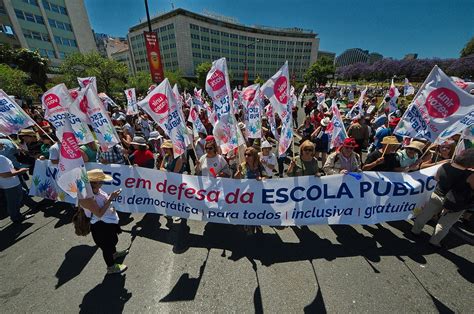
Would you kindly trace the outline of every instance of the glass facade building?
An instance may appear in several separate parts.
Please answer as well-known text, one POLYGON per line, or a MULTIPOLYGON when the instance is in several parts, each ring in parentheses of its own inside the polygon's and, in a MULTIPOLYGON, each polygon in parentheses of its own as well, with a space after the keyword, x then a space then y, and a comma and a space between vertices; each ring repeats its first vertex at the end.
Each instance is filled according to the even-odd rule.
MULTIPOLYGON (((297 80, 301 80, 304 73, 309 66, 316 61, 319 47, 319 39, 315 33, 298 29, 280 29, 264 27, 251 27, 198 14, 181 9, 177 9, 156 17, 152 19, 152 29, 158 32, 161 56, 164 69, 173 71, 180 69, 186 77, 195 77, 195 67, 202 62, 211 62, 222 57, 227 59, 228 68, 235 80, 242 80, 246 61, 250 82, 258 76, 265 80, 271 77, 288 59, 290 76, 297 80)), ((130 28, 128 36, 133 72, 149 71, 143 34, 148 28, 147 23, 141 23, 130 28)))

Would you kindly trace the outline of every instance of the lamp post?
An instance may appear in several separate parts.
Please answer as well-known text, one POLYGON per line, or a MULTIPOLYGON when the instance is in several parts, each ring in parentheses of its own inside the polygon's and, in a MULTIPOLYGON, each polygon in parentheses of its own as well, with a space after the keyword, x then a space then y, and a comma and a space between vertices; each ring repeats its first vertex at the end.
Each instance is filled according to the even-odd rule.
POLYGON ((252 46, 259 42, 261 42, 257 39, 255 42, 245 45, 245 61, 244 65, 245 67, 244 71, 243 86, 246 87, 248 86, 248 75, 247 60, 248 56, 247 51, 248 47, 252 46))

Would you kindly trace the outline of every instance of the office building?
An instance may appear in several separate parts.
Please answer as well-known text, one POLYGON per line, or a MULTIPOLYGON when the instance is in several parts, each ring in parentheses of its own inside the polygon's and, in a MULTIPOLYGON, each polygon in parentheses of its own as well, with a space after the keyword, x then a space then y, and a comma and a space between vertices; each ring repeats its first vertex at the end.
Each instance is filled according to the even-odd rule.
POLYGON ((380 60, 384 57, 380 54, 375 52, 369 53, 369 50, 364 50, 360 48, 352 48, 346 50, 338 56, 336 58, 336 67, 340 67, 345 66, 352 64, 359 63, 373 63, 378 60, 380 60))
MULTIPOLYGON (((173 71, 180 69, 185 77, 195 77, 195 67, 203 62, 211 62, 222 57, 227 59, 228 68, 235 80, 243 80, 246 60, 250 81, 254 80, 257 75, 265 79, 271 77, 288 59, 290 76, 300 81, 307 68, 317 60, 319 44, 319 39, 313 31, 296 28, 285 29, 259 26, 247 26, 240 24, 234 19, 211 15, 198 14, 182 9, 177 9, 151 19, 152 29, 158 32, 161 56, 164 69, 173 71)), ((131 60, 134 73, 141 71, 149 71, 143 32, 148 30, 147 22, 143 22, 130 28, 128 35, 131 60)))
POLYGON ((324 56, 328 58, 334 62, 335 62, 336 54, 337 53, 325 51, 319 50, 318 53, 318 59, 319 59, 324 56))
POLYGON ((132 74, 132 65, 129 50, 129 48, 127 47, 112 53, 111 54, 110 58, 119 62, 126 64, 128 68, 129 72, 129 74, 132 74))
POLYGON ((10 29, 12 33, 5 38, 4 33, 0 38, 0 43, 14 44, 12 46, 27 48, 31 50, 38 50, 41 55, 50 59, 52 67, 57 67, 67 55, 76 52, 86 53, 97 50, 86 9, 83 0, 0 0, 0 21, 2 21, 2 29, 10 29))

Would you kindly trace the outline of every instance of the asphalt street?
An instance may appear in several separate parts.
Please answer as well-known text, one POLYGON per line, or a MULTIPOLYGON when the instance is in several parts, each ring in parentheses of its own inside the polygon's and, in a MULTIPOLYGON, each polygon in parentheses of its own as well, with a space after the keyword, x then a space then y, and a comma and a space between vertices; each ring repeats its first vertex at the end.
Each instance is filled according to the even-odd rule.
POLYGON ((122 219, 124 232, 119 236, 118 249, 130 248, 130 252, 124 261, 130 268, 122 275, 105 275, 105 265, 100 252, 90 237, 76 237, 71 222, 71 214, 53 207, 40 212, 20 225, 13 225, 4 214, 0 223, 0 255, 1 267, 0 308, 1 313, 48 312, 72 313, 123 312, 166 313, 171 312, 368 312, 450 312, 471 313, 474 306, 472 297, 474 276, 472 260, 474 256, 473 247, 451 233, 446 240, 449 249, 438 252, 426 245, 432 226, 425 227, 423 236, 415 241, 406 235, 412 222, 406 221, 367 226, 317 226, 286 228, 282 230, 264 226, 263 235, 245 238, 233 226, 188 222, 190 233, 180 233, 180 225, 166 226, 166 219, 153 214, 133 214, 130 219, 122 219), (178 255, 173 252, 178 241, 184 244, 185 251, 178 255))
POLYGON ((123 217, 118 249, 130 248, 130 254, 122 261, 130 267, 123 275, 105 275, 106 269, 100 250, 95 246, 90 235, 86 237, 76 237, 71 221, 72 214, 56 206, 42 210, 20 225, 13 225, 2 210, 0 217, 0 313, 116 313, 120 312, 159 313, 197 312, 282 313, 325 313, 369 312, 374 313, 448 312, 471 313, 474 306, 473 296, 474 269, 473 264, 474 248, 463 239, 450 233, 446 239, 447 250, 436 251, 426 244, 433 226, 426 226, 420 239, 412 239, 408 234, 412 221, 404 221, 366 226, 315 226, 278 229, 264 226, 262 236, 245 237, 233 226, 188 221, 189 233, 178 225, 166 226, 166 218, 151 214, 133 214, 129 219, 123 217))

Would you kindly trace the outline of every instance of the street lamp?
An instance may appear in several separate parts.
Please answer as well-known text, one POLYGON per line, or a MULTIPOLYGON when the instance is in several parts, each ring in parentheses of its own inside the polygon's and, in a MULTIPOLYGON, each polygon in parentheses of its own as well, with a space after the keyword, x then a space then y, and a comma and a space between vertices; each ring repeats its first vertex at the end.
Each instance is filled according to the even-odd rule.
POLYGON ((245 60, 244 67, 245 65, 244 72, 244 78, 243 86, 246 87, 248 86, 248 75, 247 60, 248 56, 247 51, 248 47, 255 45, 257 43, 261 41, 257 39, 255 42, 245 45, 245 60))

